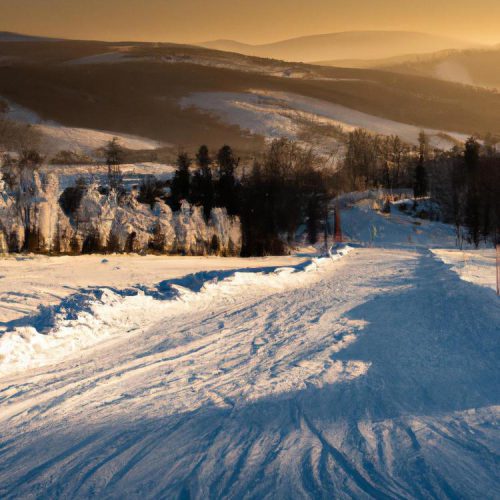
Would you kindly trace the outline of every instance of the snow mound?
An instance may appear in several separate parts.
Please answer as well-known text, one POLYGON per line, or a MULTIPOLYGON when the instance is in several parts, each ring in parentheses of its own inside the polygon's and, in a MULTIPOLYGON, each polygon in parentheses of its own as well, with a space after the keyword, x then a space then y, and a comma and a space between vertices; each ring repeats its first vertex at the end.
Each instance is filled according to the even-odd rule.
POLYGON ((448 265, 450 265, 452 270, 458 274, 460 278, 468 282, 496 290, 496 256, 495 249, 462 250, 432 249, 434 255, 448 265))
POLYGON ((69 297, 56 307, 42 308, 39 315, 33 319, 32 325, 19 327, 0 336, 0 374, 5 374, 54 362, 104 339, 142 330, 155 323, 180 314, 190 314, 209 311, 218 306, 236 303, 243 297, 254 297, 304 286, 320 279, 324 270, 351 250, 351 246, 343 245, 331 250, 328 257, 314 258, 296 266, 274 268, 259 272, 246 270, 225 272, 201 273, 187 276, 179 280, 170 280, 149 288, 140 285, 124 290, 120 290, 104 287, 87 290, 69 297))

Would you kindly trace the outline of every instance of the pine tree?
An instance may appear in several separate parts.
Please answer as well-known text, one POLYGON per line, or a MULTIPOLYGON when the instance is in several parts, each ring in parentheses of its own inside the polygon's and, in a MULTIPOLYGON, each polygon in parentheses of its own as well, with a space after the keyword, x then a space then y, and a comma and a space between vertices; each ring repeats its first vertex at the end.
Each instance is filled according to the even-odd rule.
POLYGON ((192 202, 203 206, 204 215, 206 220, 210 217, 211 211, 214 206, 215 198, 214 187, 211 166, 212 160, 211 160, 207 146, 202 145, 197 153, 196 158, 198 168, 193 177, 191 185, 191 196, 192 202))
POLYGON ((310 244, 315 244, 318 240, 318 234, 320 215, 320 207, 318 197, 313 195, 309 199, 307 206, 307 226, 308 240, 310 244))
POLYGON ((420 153, 418 161, 415 170, 414 193, 415 198, 426 196, 428 191, 428 181, 427 172, 424 161, 424 154, 420 153))
POLYGON ((147 204, 153 209, 157 199, 162 197, 164 194, 163 186, 164 188, 164 183, 160 182, 154 175, 146 175, 142 181, 139 187, 139 194, 137 199, 140 203, 147 204))
POLYGON ((124 151, 122 147, 119 143, 118 138, 115 137, 105 145, 104 151, 106 162, 108 169, 108 181, 110 190, 116 190, 120 195, 124 193, 123 178, 119 165, 123 162, 124 151))
POLYGON ((419 156, 422 157, 424 162, 428 160, 429 159, 430 149, 430 143, 429 138, 423 129, 419 133, 418 139, 419 145, 419 156))
POLYGON ((478 248, 481 236, 481 198, 479 194, 478 183, 478 167, 479 161, 480 145, 474 137, 469 137, 465 144, 464 155, 464 161, 466 166, 467 176, 467 191, 465 215, 465 223, 468 229, 470 239, 478 248))
POLYGON ((189 200, 190 190, 190 170, 191 160, 187 153, 182 152, 178 155, 177 162, 177 169, 174 175, 171 186, 171 192, 170 203, 172 210, 177 211, 180 209, 181 200, 189 200))
POLYGON ((235 170, 239 163, 239 159, 235 157, 232 150, 229 146, 225 145, 219 151, 217 155, 218 175, 217 204, 223 207, 226 207, 228 214, 233 215, 237 214, 239 210, 238 196, 237 193, 238 187, 235 175, 235 170))
POLYGON ((475 138, 471 136, 467 140, 465 144, 464 154, 464 158, 467 169, 469 173, 474 174, 479 161, 480 151, 481 147, 479 143, 475 138))

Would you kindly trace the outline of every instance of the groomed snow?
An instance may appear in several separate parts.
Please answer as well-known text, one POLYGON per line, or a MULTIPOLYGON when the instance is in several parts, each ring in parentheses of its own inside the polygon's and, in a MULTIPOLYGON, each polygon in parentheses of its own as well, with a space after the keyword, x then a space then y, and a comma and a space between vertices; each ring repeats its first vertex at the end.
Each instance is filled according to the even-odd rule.
POLYGON ((187 292, 184 313, 161 315, 161 300, 137 295, 126 298, 111 290, 93 316, 104 330, 122 321, 120 334, 44 367, 32 368, 2 376, 0 390, 1 403, 2 467, 0 471, 1 497, 28 496, 86 498, 90 496, 140 498, 176 497, 215 498, 273 497, 314 498, 318 497, 393 498, 454 497, 485 498, 498 488, 497 458, 500 446, 498 435, 498 329, 500 311, 494 294, 465 282, 424 249, 358 249, 319 272, 297 273, 300 283, 257 290, 268 286, 267 279, 288 282, 294 273, 267 276, 239 275, 235 281, 212 284, 196 298, 187 292))
MULTIPOLYGON (((34 296, 41 282, 58 289, 61 274, 73 285, 63 300, 54 298, 54 307, 9 325, 3 352, 4 373, 0 376, 0 497, 140 498, 493 498, 500 485, 498 470, 500 398, 499 340, 500 304, 492 290, 463 280, 428 247, 452 249, 453 231, 441 224, 416 220, 399 212, 385 216, 373 210, 377 197, 344 197, 341 201, 344 233, 365 245, 313 264, 310 258, 260 261, 259 269, 241 270, 245 262, 257 268, 255 260, 162 258, 180 266, 168 280, 168 266, 155 257, 102 257, 100 261, 67 257, 14 261, 18 269, 2 268, 0 286, 22 290, 32 281, 34 296), (189 276, 189 266, 205 271, 189 276)), ((21 297, 13 295, 11 304, 14 309, 21 297)))
MULTIPOLYGON (((180 279, 163 281, 153 286, 137 285, 126 290, 104 287, 86 291, 70 296, 68 300, 52 310, 43 310, 33 322, 34 326, 18 326, 0 336, 0 374, 10 373, 57 361, 96 343, 106 338, 142 330, 161 320, 168 321, 173 317, 193 311, 210 310, 237 302, 239 297, 253 298, 305 286, 318 280, 334 261, 349 252, 350 247, 345 247, 330 257, 308 261, 294 267, 281 267, 259 271, 204 272, 186 276, 180 279)), ((343 373, 342 366, 336 366, 343 373)))

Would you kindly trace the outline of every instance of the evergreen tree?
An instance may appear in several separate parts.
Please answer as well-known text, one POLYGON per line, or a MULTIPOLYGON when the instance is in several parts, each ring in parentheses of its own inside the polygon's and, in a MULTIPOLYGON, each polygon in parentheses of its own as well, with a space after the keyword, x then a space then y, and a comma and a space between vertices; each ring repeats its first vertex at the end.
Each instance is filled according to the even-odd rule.
POLYGON ((211 166, 212 160, 211 160, 207 146, 202 145, 199 150, 196 156, 196 160, 198 168, 193 177, 191 187, 191 196, 193 203, 199 204, 203 206, 204 214, 206 221, 210 217, 211 211, 214 206, 215 198, 214 187, 211 166))
POLYGON ((464 155, 464 159, 467 169, 470 174, 474 174, 479 161, 480 151, 481 146, 477 140, 473 137, 469 137, 465 144, 464 155))
POLYGON ((22 152, 16 165, 14 185, 15 185, 14 192, 18 210, 24 227, 25 235, 23 250, 32 251, 37 251, 39 244, 39 237, 38 232, 31 230, 38 224, 31 218, 37 214, 36 208, 38 201, 36 197, 35 172, 38 171, 43 161, 43 158, 38 151, 29 149, 22 152))
POLYGON ((429 159, 430 151, 430 143, 429 138, 423 129, 419 133, 418 139, 419 145, 419 156, 423 157, 424 162, 428 160, 429 159))
POLYGON ((171 184, 171 192, 170 203, 172 210, 176 211, 180 209, 180 204, 182 200, 189 200, 190 190, 190 170, 191 160, 187 153, 182 152, 178 155, 177 162, 177 169, 171 184))
POLYGON ((424 161, 424 154, 420 153, 418 161, 415 169, 414 192, 414 198, 426 196, 428 191, 428 179, 427 172, 424 161))
POLYGON ((307 208, 307 227, 308 239, 309 243, 313 244, 317 243, 318 239, 318 233, 320 217, 320 207, 319 200, 317 196, 311 196, 308 203, 307 208))
POLYGON ((201 145, 196 155, 196 159, 198 167, 201 169, 205 169, 209 168, 212 162, 209 152, 208 147, 205 145, 201 145))
POLYGON ((225 145, 219 151, 217 155, 218 174, 217 197, 216 201, 219 206, 226 207, 228 214, 233 215, 237 214, 239 210, 238 195, 238 184, 235 175, 235 170, 239 163, 239 159, 235 157, 232 150, 229 146, 225 145))
POLYGON ((120 195, 124 193, 123 178, 119 165, 123 162, 124 152, 123 148, 119 143, 118 138, 115 137, 105 145, 104 151, 106 162, 108 169, 108 181, 110 190, 116 190, 120 195))
POLYGON ((140 203, 147 204, 153 209, 157 199, 162 197, 164 194, 164 183, 159 181, 154 175, 146 175, 143 179, 139 187, 139 194, 137 199, 140 203))
POLYGON ((470 239, 478 248, 481 236, 481 206, 482 200, 479 193, 478 178, 478 170, 480 151, 480 145, 474 137, 469 137, 465 144, 464 155, 464 160, 466 168, 467 182, 467 191, 465 215, 465 223, 468 229, 470 239))

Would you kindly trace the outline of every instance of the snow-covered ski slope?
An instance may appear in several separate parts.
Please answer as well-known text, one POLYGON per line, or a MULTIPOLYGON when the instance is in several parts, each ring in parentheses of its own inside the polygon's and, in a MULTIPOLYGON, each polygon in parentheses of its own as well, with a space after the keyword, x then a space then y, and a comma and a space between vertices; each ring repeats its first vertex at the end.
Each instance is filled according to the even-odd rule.
POLYGON ((88 329, 89 320, 95 321, 93 333, 107 333, 98 343, 4 373, 0 379, 0 498, 497 498, 499 493, 498 456, 500 449, 498 428, 500 304, 492 289, 465 281, 427 248, 440 239, 445 248, 452 244, 439 224, 409 241, 406 230, 385 241, 378 236, 405 216, 381 216, 358 205, 343 214, 344 232, 362 239, 364 228, 359 219, 366 215, 371 247, 353 248, 348 254, 311 265, 309 261, 278 271, 271 269, 236 273, 210 273, 143 287, 142 296, 119 287, 95 297, 95 304, 65 302, 67 315, 50 322, 46 317, 31 325, 52 334, 59 327, 88 329))
POLYGON ((118 290, 108 287, 99 287, 71 295, 54 307, 43 307, 39 314, 28 319, 8 323, 13 329, 5 332, 0 338, 0 374, 18 372, 28 368, 53 362, 110 337, 123 336, 124 332, 143 330, 150 325, 152 317, 155 323, 161 319, 167 321, 174 316, 189 314, 194 310, 211 310, 219 305, 231 304, 241 296, 256 298, 281 290, 291 289, 319 279, 326 268, 349 251, 350 247, 338 248, 330 257, 309 259, 295 266, 204 272, 188 275, 179 279, 165 280, 154 286, 139 284, 127 289, 118 290), (27 323, 31 326, 21 326, 27 323))

